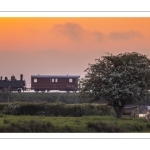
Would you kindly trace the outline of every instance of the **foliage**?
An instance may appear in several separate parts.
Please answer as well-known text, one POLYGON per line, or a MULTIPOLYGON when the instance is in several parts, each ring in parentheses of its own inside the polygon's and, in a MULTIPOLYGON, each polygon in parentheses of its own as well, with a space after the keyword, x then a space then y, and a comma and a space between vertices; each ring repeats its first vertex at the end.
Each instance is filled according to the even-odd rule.
POLYGON ((119 120, 114 118, 115 117, 107 116, 92 116, 72 117, 53 117, 47 116, 49 117, 43 116, 19 116, 3 115, 3 117, 0 117, 0 132, 3 133, 26 133, 24 132, 30 133, 28 132, 37 133, 39 132, 44 133, 69 133, 67 132, 74 133, 95 133, 99 132, 112 133, 120 132, 121 133, 145 133, 150 132, 150 124, 147 120, 143 118, 139 118, 131 119, 128 117, 123 117, 119 120))
POLYGON ((83 100, 87 102, 91 102, 103 99, 105 99, 106 103, 114 108, 116 115, 117 119, 122 117, 123 108, 127 105, 134 104, 144 100, 147 97, 149 97, 150 81, 150 60, 146 57, 148 56, 140 54, 135 52, 134 52, 132 53, 128 53, 120 54, 115 56, 111 54, 109 54, 106 56, 102 56, 101 59, 96 59, 96 63, 94 64, 90 64, 90 65, 85 71, 86 73, 85 78, 80 79, 80 84, 82 87, 80 92, 80 96, 83 100))
POLYGON ((30 115, 49 116, 71 116, 78 117, 90 115, 113 115, 114 113, 114 112, 110 106, 99 104, 67 104, 59 102, 51 103, 41 102, 43 103, 31 103, 19 102, 17 103, 10 103, 8 104, 0 103, 0 107, 3 109, 2 112, 3 114, 20 115, 30 115))
POLYGON ((11 96, 9 89, 5 88, 6 89, 0 90, 0 101, 10 102, 11 96))

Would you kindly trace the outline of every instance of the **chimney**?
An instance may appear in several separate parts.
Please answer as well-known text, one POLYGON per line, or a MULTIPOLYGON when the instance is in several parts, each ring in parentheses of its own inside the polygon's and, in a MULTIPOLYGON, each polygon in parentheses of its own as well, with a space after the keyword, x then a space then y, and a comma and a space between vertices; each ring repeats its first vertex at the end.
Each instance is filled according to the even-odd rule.
POLYGON ((2 77, 1 75, 1 79, 2 81, 2 77))
POLYGON ((11 81, 15 81, 16 80, 14 75, 11 76, 11 81))
POLYGON ((23 74, 20 74, 20 79, 22 82, 23 78, 23 74))

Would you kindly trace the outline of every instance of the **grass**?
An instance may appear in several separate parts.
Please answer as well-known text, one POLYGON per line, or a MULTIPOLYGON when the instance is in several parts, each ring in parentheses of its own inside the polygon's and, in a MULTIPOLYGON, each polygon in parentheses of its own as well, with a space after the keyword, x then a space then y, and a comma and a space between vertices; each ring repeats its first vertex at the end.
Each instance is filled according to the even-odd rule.
MULTIPOLYGON (((20 102, 39 102, 43 101, 50 102, 56 102, 58 101, 70 104, 75 103, 80 103, 80 100, 78 96, 78 93, 41 93, 43 94, 39 93, 20 93, 22 94, 15 93, 11 93, 10 103, 11 102, 17 102, 15 101, 20 102)), ((0 97, 0 101, 2 102, 6 102, 6 100, 2 100, 0 97)))
POLYGON ((75 133, 86 133, 107 132, 111 132, 116 133, 114 132, 131 133, 149 133, 150 131, 150 123, 146 121, 146 119, 139 118, 135 118, 131 119, 128 117, 124 117, 121 119, 117 119, 111 116, 92 116, 72 117, 61 117, 35 116, 18 116, 6 115, 2 115, 2 117, 0 117, 0 132, 10 132, 8 133, 15 132, 29 132, 27 133, 34 132, 46 132, 62 133, 66 132, 67 134, 68 132, 75 133))

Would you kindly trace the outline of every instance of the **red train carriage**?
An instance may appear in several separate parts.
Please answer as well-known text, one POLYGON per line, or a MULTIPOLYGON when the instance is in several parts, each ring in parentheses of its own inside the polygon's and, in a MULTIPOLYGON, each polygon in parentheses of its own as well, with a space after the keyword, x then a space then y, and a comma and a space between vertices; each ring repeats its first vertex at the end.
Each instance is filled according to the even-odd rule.
POLYGON ((31 75, 31 89, 37 92, 40 91, 45 92, 47 90, 49 92, 51 90, 68 91, 67 92, 73 91, 76 92, 78 89, 78 80, 80 77, 81 76, 77 76, 65 75, 67 76, 59 75, 31 75))

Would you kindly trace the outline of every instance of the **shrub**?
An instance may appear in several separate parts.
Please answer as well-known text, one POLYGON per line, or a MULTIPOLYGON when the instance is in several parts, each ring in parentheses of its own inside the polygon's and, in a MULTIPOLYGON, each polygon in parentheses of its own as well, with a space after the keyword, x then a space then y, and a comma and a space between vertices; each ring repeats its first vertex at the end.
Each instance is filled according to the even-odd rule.
POLYGON ((65 104, 61 102, 49 103, 44 102, 42 103, 31 103, 22 102, 18 103, 10 103, 4 107, 2 112, 5 114, 20 115, 32 115, 49 116, 71 116, 78 117, 90 115, 113 115, 114 113, 113 109, 110 106, 98 104, 65 104))
POLYGON ((123 130, 121 128, 114 125, 111 125, 106 123, 100 122, 93 123, 89 122, 87 125, 88 128, 94 128, 96 132, 122 132, 123 130))
POLYGON ((0 112, 2 112, 2 111, 5 107, 9 105, 9 103, 0 103, 0 112))
POLYGON ((20 105, 16 103, 12 103, 14 104, 9 104, 4 107, 3 112, 5 114, 9 114, 18 115, 20 110, 20 105))

